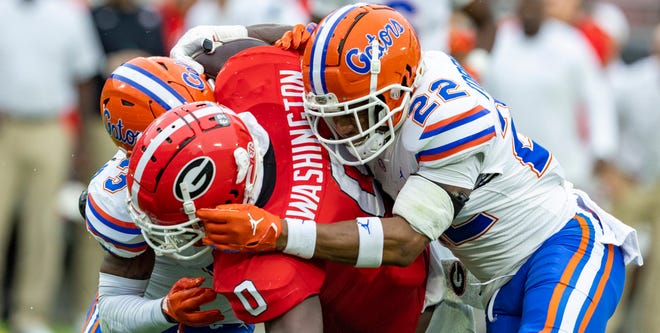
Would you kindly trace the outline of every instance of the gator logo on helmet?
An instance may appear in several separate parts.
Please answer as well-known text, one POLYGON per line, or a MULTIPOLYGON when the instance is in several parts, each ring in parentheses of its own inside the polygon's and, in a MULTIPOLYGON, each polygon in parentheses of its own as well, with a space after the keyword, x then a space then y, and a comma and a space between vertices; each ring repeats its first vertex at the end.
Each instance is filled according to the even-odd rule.
POLYGON ((103 116, 105 124, 105 128, 107 132, 112 138, 118 142, 124 143, 132 147, 136 142, 138 137, 141 132, 139 131, 135 131, 129 128, 125 128, 121 118, 117 119, 116 123, 112 122, 112 117, 110 112, 106 107, 103 111, 103 116))
POLYGON ((371 44, 376 37, 380 42, 378 48, 378 57, 379 59, 388 52, 389 48, 393 46, 395 41, 405 32, 404 26, 395 19, 390 19, 390 21, 381 29, 377 32, 377 36, 366 34, 367 46, 362 50, 355 48, 349 49, 346 53, 345 58, 347 66, 353 71, 359 74, 368 74, 371 68, 372 50, 371 44))
POLYGON ((202 156, 192 160, 185 165, 178 174, 174 183, 173 191, 176 198, 183 202, 184 200, 180 184, 185 182, 191 199, 197 198, 204 194, 211 186, 216 172, 215 173, 216 168, 213 160, 206 156, 202 156))

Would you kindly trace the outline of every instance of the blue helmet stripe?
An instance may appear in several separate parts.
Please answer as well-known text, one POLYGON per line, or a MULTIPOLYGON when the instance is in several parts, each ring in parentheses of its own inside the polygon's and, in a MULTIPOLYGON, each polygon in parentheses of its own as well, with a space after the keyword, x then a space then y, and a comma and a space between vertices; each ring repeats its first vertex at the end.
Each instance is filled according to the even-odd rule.
POLYGON ((125 63, 113 72, 110 77, 125 83, 135 88, 154 100, 165 109, 168 110, 174 107, 181 105, 186 102, 186 99, 167 83, 153 74, 138 66, 129 63, 125 63))
POLYGON ((327 94, 328 92, 326 84, 325 72, 327 52, 328 45, 333 34, 338 24, 348 13, 354 9, 366 5, 363 3, 358 3, 342 7, 331 13, 318 28, 318 31, 313 42, 309 72, 312 90, 313 93, 318 95, 327 94))

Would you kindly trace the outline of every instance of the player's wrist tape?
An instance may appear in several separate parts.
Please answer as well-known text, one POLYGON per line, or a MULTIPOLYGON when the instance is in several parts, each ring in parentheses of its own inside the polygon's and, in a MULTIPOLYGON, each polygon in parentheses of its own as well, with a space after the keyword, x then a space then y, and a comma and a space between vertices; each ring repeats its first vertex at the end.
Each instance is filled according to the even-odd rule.
POLYGON ((316 243, 316 224, 313 220, 290 219, 285 219, 288 227, 287 244, 283 251, 285 253, 308 259, 313 257, 316 243))
POLYGON ((358 218, 356 222, 357 223, 359 239, 359 249, 357 261, 355 265, 357 267, 380 267, 382 260, 384 241, 384 237, 381 220, 377 217, 367 217, 365 218, 358 218))
POLYGON ((169 306, 167 297, 163 297, 161 301, 161 308, 164 316, 167 321, 171 323, 178 323, 170 314, 169 306))

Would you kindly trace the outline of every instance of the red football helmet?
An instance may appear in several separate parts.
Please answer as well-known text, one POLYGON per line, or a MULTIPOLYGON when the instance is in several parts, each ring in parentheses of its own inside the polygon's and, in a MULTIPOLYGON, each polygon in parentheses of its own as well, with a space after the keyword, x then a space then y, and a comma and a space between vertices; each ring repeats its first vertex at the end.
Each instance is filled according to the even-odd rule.
POLYGON ((213 88, 208 83, 204 74, 199 74, 192 69, 170 58, 164 57, 137 57, 126 62, 114 70, 105 82, 100 99, 100 109, 106 130, 115 144, 126 151, 130 151, 135 143, 139 134, 156 118, 161 114, 175 107, 188 102, 205 101, 215 101, 213 94, 213 88))
POLYGON ((387 6, 360 3, 344 6, 331 13, 322 20, 314 31, 305 49, 302 61, 302 70, 305 87, 305 107, 312 129, 324 146, 343 163, 353 165, 363 164, 374 158, 393 142, 395 131, 401 123, 403 111, 409 102, 413 84, 421 58, 421 50, 417 36, 410 23, 399 13, 387 6), (344 145, 350 154, 343 154, 337 149, 344 145))
POLYGON ((247 127, 230 109, 212 102, 196 102, 177 107, 162 115, 146 128, 136 143, 131 155, 127 178, 129 194, 128 207, 133 219, 140 228, 147 242, 158 255, 167 255, 180 259, 193 259, 206 252, 208 248, 198 251, 186 250, 199 242, 204 235, 203 228, 195 214, 196 208, 209 208, 228 203, 244 203, 253 191, 261 163, 252 137, 247 127))

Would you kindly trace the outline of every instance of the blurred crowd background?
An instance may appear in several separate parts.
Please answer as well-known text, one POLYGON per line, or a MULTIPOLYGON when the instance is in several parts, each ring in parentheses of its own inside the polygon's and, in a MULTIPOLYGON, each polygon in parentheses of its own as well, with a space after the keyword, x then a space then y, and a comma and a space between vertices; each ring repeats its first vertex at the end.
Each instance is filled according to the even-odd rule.
MULTIPOLYGON (((79 332, 88 306, 95 294, 102 249, 88 234, 78 211, 78 196, 94 173, 111 157, 116 149, 107 135, 98 100, 105 77, 121 63, 136 56, 168 55, 171 47, 188 28, 202 24, 304 23, 314 21, 348 1, 287 0, 1 0, 0 5, 0 174, 3 178, 0 199, 0 332, 79 332)), ((660 308, 660 294, 653 286, 658 276, 660 249, 660 120, 660 0, 475 0, 489 9, 497 32, 484 43, 481 28, 464 10, 472 0, 389 1, 409 18, 420 36, 424 50, 439 49, 451 53, 490 93, 510 106, 519 129, 551 150, 564 166, 567 176, 623 221, 637 228, 645 256, 645 266, 630 272, 626 291, 608 332, 660 332, 660 318, 653 312, 660 308)))

